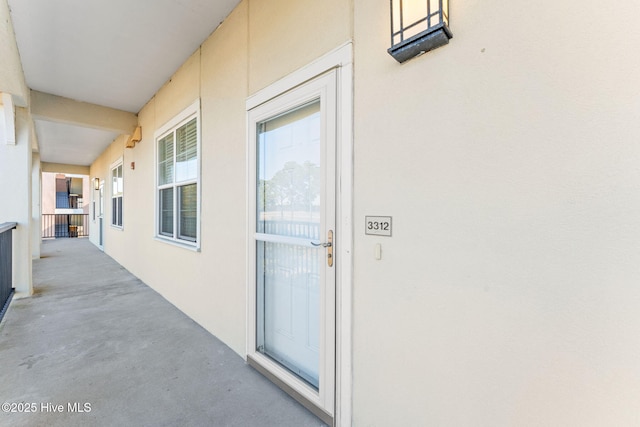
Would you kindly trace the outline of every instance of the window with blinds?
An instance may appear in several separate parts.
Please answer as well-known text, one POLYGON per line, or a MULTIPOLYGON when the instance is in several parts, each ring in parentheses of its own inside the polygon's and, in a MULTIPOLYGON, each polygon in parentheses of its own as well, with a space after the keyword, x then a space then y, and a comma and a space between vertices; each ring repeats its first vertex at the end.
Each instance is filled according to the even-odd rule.
POLYGON ((197 112, 180 121, 175 127, 165 130, 157 139, 157 197, 158 203, 157 236, 165 239, 192 244, 198 244, 199 206, 198 202, 199 190, 199 144, 198 119, 197 112))
POLYGON ((123 167, 121 162, 120 164, 112 168, 111 173, 112 185, 111 183, 112 191, 112 208, 111 225, 122 228, 123 224, 122 216, 123 212, 123 167))

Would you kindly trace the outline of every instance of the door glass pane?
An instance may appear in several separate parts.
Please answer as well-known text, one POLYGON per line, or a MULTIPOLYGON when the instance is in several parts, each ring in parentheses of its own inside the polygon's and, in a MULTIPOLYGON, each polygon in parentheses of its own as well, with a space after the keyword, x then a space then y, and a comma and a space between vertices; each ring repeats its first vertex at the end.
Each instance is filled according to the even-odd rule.
POLYGON ((316 100, 284 114, 258 124, 257 159, 257 232, 285 236, 313 239, 319 239, 320 210, 320 136, 320 101, 316 100))
POLYGON ((318 263, 318 249, 279 243, 257 242, 258 306, 258 351, 267 355, 306 381, 317 389, 319 384, 319 351, 320 297, 318 263))
POLYGON ((160 225, 159 223, 160 230, 160 234, 171 236, 173 236, 173 188, 168 188, 166 189, 160 190, 160 225))
MULTIPOLYGON (((257 233, 291 237, 312 241, 320 239, 321 187, 321 128, 320 101, 316 100, 257 124, 257 201, 257 233)), ((257 245, 257 349, 285 367, 317 389, 319 384, 320 336, 320 300, 319 259, 323 259, 323 249, 292 243, 279 243, 263 241, 259 237, 257 245)))
POLYGON ((101 184, 99 190, 99 216, 102 217, 104 212, 104 188, 103 184, 101 184))
POLYGON ((197 184, 191 184, 179 187, 179 208, 180 212, 179 223, 179 237, 186 240, 195 241, 197 234, 197 184))

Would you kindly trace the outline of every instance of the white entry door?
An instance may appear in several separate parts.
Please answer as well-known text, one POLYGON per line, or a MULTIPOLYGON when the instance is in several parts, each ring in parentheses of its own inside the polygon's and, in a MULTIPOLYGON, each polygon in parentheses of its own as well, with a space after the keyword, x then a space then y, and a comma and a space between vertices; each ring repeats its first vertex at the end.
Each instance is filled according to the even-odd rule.
POLYGON ((335 388, 335 288, 336 278, 334 261, 336 224, 336 74, 332 71, 281 95, 249 111, 251 146, 251 180, 253 204, 251 210, 252 252, 255 281, 252 289, 255 314, 249 358, 326 414, 333 416, 335 388))

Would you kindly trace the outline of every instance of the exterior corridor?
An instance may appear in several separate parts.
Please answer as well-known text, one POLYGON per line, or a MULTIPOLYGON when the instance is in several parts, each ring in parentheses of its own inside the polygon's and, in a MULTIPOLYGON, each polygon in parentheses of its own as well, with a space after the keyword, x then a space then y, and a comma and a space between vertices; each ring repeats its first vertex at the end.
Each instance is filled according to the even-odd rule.
POLYGON ((42 242, 42 259, 34 261, 33 281, 35 294, 33 298, 14 300, 0 326, 0 399, 3 404, 0 420, 2 426, 300 426, 319 426, 323 424, 295 401, 250 367, 235 353, 85 239, 56 239, 42 242))

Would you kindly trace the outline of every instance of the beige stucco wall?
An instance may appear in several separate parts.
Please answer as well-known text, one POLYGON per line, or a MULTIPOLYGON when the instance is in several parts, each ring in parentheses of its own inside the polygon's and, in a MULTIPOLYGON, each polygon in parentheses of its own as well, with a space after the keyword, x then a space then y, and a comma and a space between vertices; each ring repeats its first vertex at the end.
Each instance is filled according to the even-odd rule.
MULTIPOLYGON (((124 209, 122 230, 110 226, 110 186, 107 178, 105 189, 104 251, 115 259, 241 355, 245 354, 246 314, 246 99, 252 93, 349 40, 351 23, 349 2, 334 0, 327 2, 280 0, 266 7, 261 1, 244 1, 180 68, 138 114, 143 138, 133 149, 124 149, 124 141, 117 140, 91 165, 90 177, 108 178, 110 165, 120 157, 124 156, 124 209), (154 132, 199 97, 201 101, 201 144, 202 159, 201 182, 201 251, 197 252, 155 240, 155 195, 154 132), (282 10, 297 11, 282 15, 282 10), (304 12, 304 19, 300 19, 299 12, 304 12), (135 161, 135 171, 129 164, 135 161)), ((98 240, 97 221, 89 237, 95 244, 98 240)))
POLYGON ((638 425, 637 403, 640 399, 640 286, 640 191, 638 106, 640 58, 630 53, 640 49, 639 4, 630 1, 609 9, 599 2, 571 0, 550 5, 527 1, 452 1, 450 15, 454 37, 449 45, 399 66, 385 51, 388 46, 388 2, 355 1, 355 167, 354 424, 359 426, 418 425, 480 426, 638 425), (393 215, 393 238, 364 237, 364 215, 393 215), (382 260, 375 261, 373 246, 382 243, 382 260))
POLYGON ((14 32, 7 0, 0 0, 0 58, 3 58, 0 62, 0 92, 9 93, 13 95, 15 104, 24 107, 28 106, 29 100, 29 91, 26 85, 14 32))
MULTIPOLYGON (((125 239, 126 227, 135 228, 136 215, 127 215, 127 211, 136 213, 140 206, 135 200, 130 203, 123 203, 123 229, 111 227, 111 184, 110 180, 111 166, 116 162, 123 158, 123 173, 125 185, 125 193, 135 188, 136 184, 133 178, 136 171, 129 168, 132 155, 131 150, 125 150, 124 146, 127 139, 127 135, 120 135, 112 143, 91 166, 89 174, 89 179, 99 178, 104 187, 104 212, 103 235, 103 250, 128 268, 124 254, 136 248, 128 248, 127 245, 137 246, 132 231, 128 233, 130 239, 125 239), (131 225, 127 223, 127 219, 134 221, 131 225), (132 185, 126 185, 130 179, 132 185)), ((94 217, 91 211, 90 216, 90 240, 97 245, 99 240, 98 219, 98 213, 94 217)), ((96 212, 99 210, 98 206, 99 200, 97 190, 91 190, 90 202, 92 207, 95 200, 96 212)))
POLYGON ((57 173, 70 174, 81 175, 85 175, 89 174, 89 166, 63 164, 43 162, 41 167, 43 172, 57 173))
MULTIPOLYGON (((386 52, 389 41, 388 2, 342 1, 247 0, 242 3, 138 114, 144 138, 134 149, 124 149, 124 138, 117 139, 91 167, 91 177, 108 178, 111 163, 124 157, 124 229, 110 228, 110 184, 105 185, 105 251, 240 354, 245 353, 246 264, 246 97, 354 37, 354 134, 353 421, 358 426, 417 425, 634 425, 640 393, 640 332, 638 268, 640 264, 639 175, 638 81, 640 36, 635 24, 640 15, 637 4, 619 4, 613 14, 594 1, 569 0, 548 9, 535 2, 464 1, 451 3, 451 27, 455 36, 449 45, 399 66, 386 52), (154 240, 154 131, 199 97, 202 105, 201 252, 196 252, 154 240), (364 215, 393 215, 393 238, 364 236, 364 215), (374 245, 382 244, 382 260, 374 259, 374 245)), ((98 241, 95 226, 90 239, 98 241)))
POLYGON ((252 0, 243 4, 249 3, 249 92, 254 93, 332 50, 350 40, 352 36, 352 2, 343 0, 325 0, 321 2, 310 0, 272 0, 266 1, 252 0))
POLYGON ((91 188, 90 179, 88 175, 82 176, 83 182, 83 207, 82 205, 83 214, 90 214, 91 210, 90 211, 91 197, 91 188))

